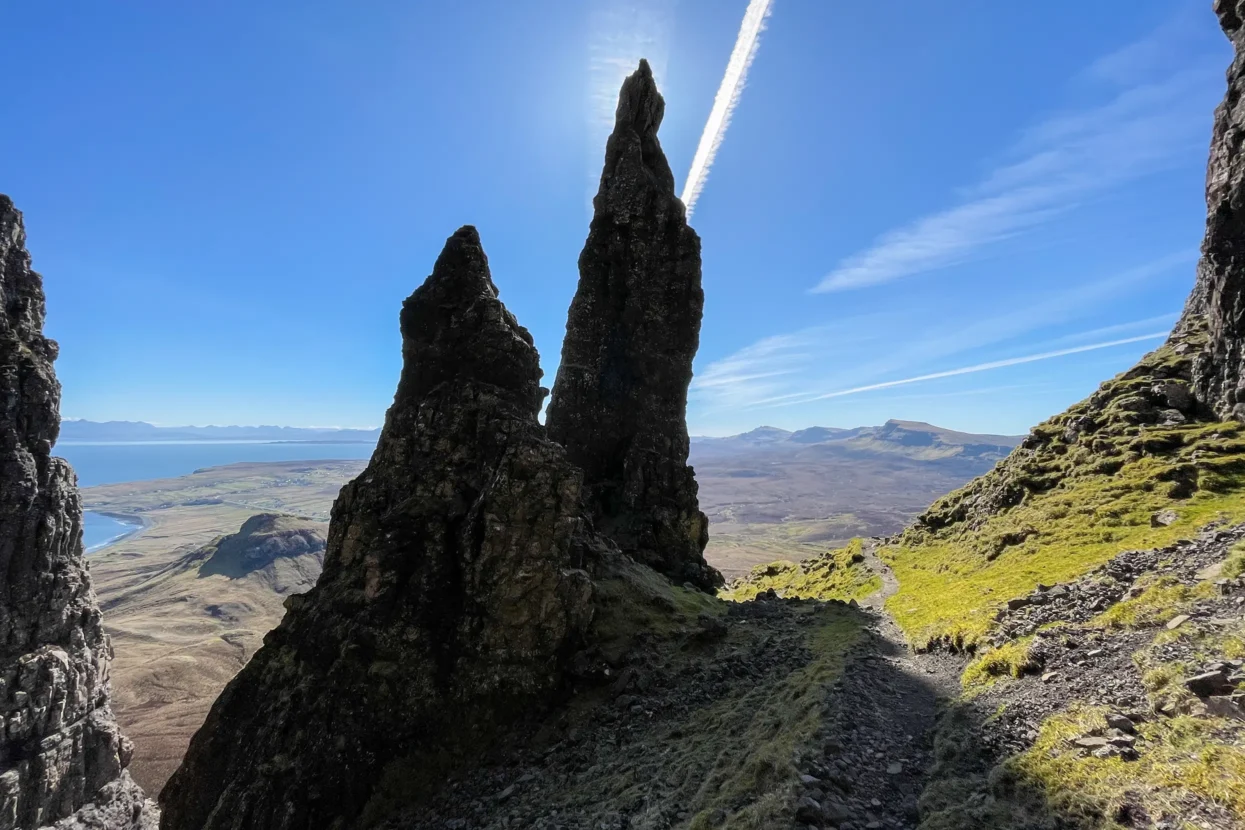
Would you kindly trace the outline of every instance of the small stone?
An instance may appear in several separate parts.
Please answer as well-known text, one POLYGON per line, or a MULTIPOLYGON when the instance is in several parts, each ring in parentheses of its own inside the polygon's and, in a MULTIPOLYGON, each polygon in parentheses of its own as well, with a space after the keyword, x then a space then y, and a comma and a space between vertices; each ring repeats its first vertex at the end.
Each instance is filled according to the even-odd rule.
POLYGON ((1166 509, 1155 512, 1151 517, 1150 522, 1152 527, 1165 527, 1169 526, 1178 520, 1180 516, 1173 510, 1169 509, 1166 509))
POLYGON ((822 817, 822 810, 821 805, 816 801, 806 796, 801 798, 797 801, 796 810, 796 816, 797 820, 807 823, 811 823, 819 821, 822 817))
POLYGON ((1205 704, 1209 713, 1222 718, 1240 721, 1245 721, 1245 711, 1237 701, 1228 696, 1213 696, 1206 699, 1205 704))
POLYGON ((801 783, 807 786, 819 785, 822 780, 815 776, 807 774, 802 774, 798 777, 801 783))
POLYGON ((1072 743, 1079 748, 1088 749, 1098 749, 1108 746, 1108 738, 1097 736, 1086 736, 1074 739, 1072 743))
POLYGON ((1051 671, 1042 675, 1040 679, 1044 683, 1048 683, 1058 677, 1060 673, 1057 671, 1051 671))
POLYGON ((1014 611, 1024 608, 1032 604, 1032 600, 1028 597, 1019 597, 1008 600, 1007 604, 1007 608, 1014 611))
POLYGON ((1217 670, 1206 672, 1187 679, 1184 685, 1192 693, 1201 697, 1207 697, 1220 694, 1225 694, 1233 690, 1233 686, 1229 681, 1227 675, 1221 670, 1217 670))
POLYGON ((1190 616, 1186 614, 1180 614, 1168 621, 1166 625, 1167 630, 1174 630, 1178 628, 1190 619, 1190 616))
POLYGON ((1135 732, 1135 725, 1133 720, 1126 716, 1121 714, 1110 714, 1106 716, 1106 721, 1109 728, 1117 729, 1124 733, 1131 734, 1135 732))
POLYGON ((888 765, 887 770, 887 775, 898 775, 902 773, 904 768, 902 762, 893 762, 888 765))

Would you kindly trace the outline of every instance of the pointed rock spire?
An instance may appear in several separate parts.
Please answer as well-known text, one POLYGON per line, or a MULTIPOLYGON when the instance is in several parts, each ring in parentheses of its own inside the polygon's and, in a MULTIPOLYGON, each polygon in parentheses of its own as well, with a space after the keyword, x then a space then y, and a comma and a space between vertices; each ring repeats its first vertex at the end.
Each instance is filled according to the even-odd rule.
POLYGON ((31 267, 21 215, 7 196, 0 195, 0 575, 0 719, 0 828, 30 828, 56 824, 58 828, 93 827, 103 830, 154 827, 155 811, 126 771, 133 748, 120 732, 110 707, 109 668, 110 648, 84 559, 81 504, 72 470, 64 460, 50 456, 59 428, 60 387, 53 369, 58 346, 43 335, 45 303, 41 277, 31 267))
POLYGON ((1245 155, 1239 151, 1245 132, 1245 3, 1240 0, 1216 0, 1215 9, 1222 27, 1235 48, 1235 57, 1227 73, 1228 93, 1215 111, 1206 188, 1208 216, 1196 283, 1174 337, 1205 343, 1193 364, 1193 385, 1198 402, 1219 417, 1245 420, 1245 155))
POLYGON ((219 698, 162 795, 166 830, 303 830, 350 825, 367 807, 387 769, 435 769, 443 759, 479 750, 494 726, 545 702, 591 618, 591 581, 579 566, 591 541, 581 509, 581 474, 535 420, 545 392, 533 339, 499 301, 477 233, 468 226, 451 236, 430 277, 406 301, 401 312, 404 364, 398 389, 368 468, 343 489, 332 510, 323 574, 311 592, 288 600, 285 619, 219 698))
POLYGON ((707 518, 699 511, 695 478, 690 465, 686 407, 703 308, 699 236, 687 225, 685 208, 675 194, 674 180, 657 137, 665 106, 646 61, 623 82, 588 238, 579 260, 580 280, 570 308, 561 361, 547 415, 548 434, 566 448, 570 460, 584 470, 587 497, 599 529, 636 557, 673 578, 711 590, 722 583, 721 575, 704 561, 703 552, 708 539, 707 518))

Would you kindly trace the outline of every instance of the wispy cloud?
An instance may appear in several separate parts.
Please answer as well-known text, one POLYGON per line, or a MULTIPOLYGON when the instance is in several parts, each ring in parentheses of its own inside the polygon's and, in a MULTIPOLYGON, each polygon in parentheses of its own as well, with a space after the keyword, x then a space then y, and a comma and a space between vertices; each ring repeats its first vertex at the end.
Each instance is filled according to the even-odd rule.
POLYGON ((867 287, 960 264, 986 255, 1002 241, 1030 232, 1096 196, 1179 163, 1204 146, 1206 92, 1219 68, 1204 59, 1185 59, 1183 67, 1170 68, 1171 60, 1159 64, 1166 72, 1157 78, 1153 66, 1145 67, 1145 57, 1176 52, 1165 40, 1184 31, 1169 27, 1098 61, 1084 74, 1100 82, 1127 81, 1131 86, 1116 87, 1110 98, 1098 105, 1051 115, 1022 133, 1006 156, 976 184, 963 192, 958 203, 883 234, 868 248, 844 259, 812 291, 827 292, 867 287))
MULTIPOLYGON (((1001 344, 1022 342, 1036 333, 1099 314, 1105 305, 1119 296, 1142 291, 1190 267, 1196 258, 1196 250, 1183 250, 1104 277, 1077 281, 1059 292, 1037 285, 1034 291, 1003 296, 994 312, 983 309, 961 318, 929 313, 924 306, 899 310, 891 304, 883 311, 846 317, 830 323, 766 337, 698 370, 691 389, 692 401, 703 410, 720 412, 808 398, 810 388, 869 386, 901 372, 913 373, 925 367, 937 368, 937 362, 985 348, 998 349, 1001 344)), ((1096 338, 1101 340, 1170 326, 1173 314, 1114 324, 1045 339, 1046 350, 1076 346, 1096 338)))
POLYGON ((712 166, 746 82, 747 75, 756 54, 765 22, 771 11, 772 0, 750 0, 723 77, 691 165, 682 196, 689 218, 692 213, 712 166))
POLYGON ((1114 340, 983 363, 895 380, 877 383, 788 400, 770 406, 784 406, 812 402, 890 388, 898 386, 968 374, 1035 362, 1150 340, 1165 338, 1169 331, 1161 331, 1128 338, 1114 340))

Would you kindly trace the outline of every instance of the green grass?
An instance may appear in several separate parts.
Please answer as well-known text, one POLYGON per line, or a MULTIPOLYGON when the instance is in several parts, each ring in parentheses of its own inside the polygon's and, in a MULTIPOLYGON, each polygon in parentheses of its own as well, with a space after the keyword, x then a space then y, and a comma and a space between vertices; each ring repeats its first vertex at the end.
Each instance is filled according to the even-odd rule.
POLYGON ((1020 504, 986 518, 976 527, 953 526, 935 531, 919 530, 906 533, 899 545, 879 551, 895 572, 901 587, 887 605, 913 642, 923 646, 939 638, 960 647, 975 645, 987 631, 997 610, 1009 599, 1030 593, 1039 583, 1052 584, 1074 580, 1125 550, 1161 547, 1189 535, 1214 519, 1245 520, 1245 481, 1234 475, 1229 481, 1220 473, 1231 462, 1245 464, 1245 449, 1234 440, 1242 426, 1232 423, 1138 430, 1137 440, 1156 438, 1179 444, 1180 450, 1164 456, 1132 455, 1112 474, 1093 473, 1082 465, 1045 491, 1030 494, 1020 504), (1196 452, 1203 477, 1214 476, 1214 489, 1201 488, 1188 499, 1174 500, 1163 484, 1196 452), (1175 510, 1179 518, 1168 527, 1151 527, 1151 515, 1167 507, 1175 510))
POLYGON ((1170 577, 1161 577, 1151 584, 1138 596, 1118 602, 1089 622, 1090 626, 1119 629, 1132 629, 1163 624, 1177 616, 1189 607, 1196 599, 1211 597, 1216 592, 1210 583, 1200 583, 1194 586, 1185 585, 1170 577))
POLYGON ((974 646, 989 627, 995 612, 1007 599, 1029 593, 1037 584, 1073 580, 1125 549, 1166 545, 1218 517, 1245 518, 1245 435, 1237 422, 1150 426, 1137 410, 1156 382, 1183 384, 1204 332, 1192 332, 1184 338, 1191 349, 1182 354, 1167 344, 1146 356, 1134 368, 1102 384, 1092 396, 1034 428, 1024 444, 987 474, 934 503, 902 537, 899 544, 879 552, 895 570, 901 589, 888 606, 917 646, 940 640, 959 646, 974 646), (1176 510, 1178 521, 1167 527, 1150 527, 1151 515, 1168 507, 1176 510))
POLYGON ((965 667, 961 677, 961 683, 967 692, 992 685, 998 680, 1005 677, 1018 678, 1037 669, 1030 657, 1033 641, 1032 636, 1018 640, 1010 641, 998 647, 989 649, 978 655, 965 667))
POLYGON ((1245 542, 1238 542, 1231 548, 1230 553, 1224 563, 1222 574, 1223 578, 1233 579, 1245 574, 1245 542))
POLYGON ((1030 593, 1039 583, 1053 584, 1077 579, 1124 550, 1160 547, 1187 536, 1214 519, 1245 520, 1245 429, 1237 421, 1152 427, 1141 422, 1136 403, 1157 380, 1187 376, 1189 359, 1164 345, 1131 370, 1102 385, 1093 396, 1035 428, 1025 443, 990 473, 936 502, 894 545, 878 551, 898 577, 900 589, 887 606, 915 646, 927 646, 938 640, 963 649, 978 644, 1007 600, 1030 593), (1151 516, 1163 509, 1174 509, 1178 519, 1168 526, 1151 527, 1151 516))
POLYGON ((846 652, 859 638, 859 623, 844 609, 808 609, 812 625, 807 644, 813 656, 811 662, 774 685, 759 685, 743 697, 723 700, 694 715, 684 732, 685 737, 671 746, 677 769, 709 768, 689 798, 696 810, 689 827, 762 828, 788 825, 798 779, 794 759, 797 752, 810 743, 822 722, 826 687, 840 674, 846 652), (727 816, 724 824, 713 824, 714 813, 727 816))
POLYGON ((1241 728, 1227 721, 1181 716, 1138 725, 1140 757, 1130 762, 1119 758, 1096 758, 1072 747, 1071 741, 1084 734, 1105 732, 1104 708, 1081 708, 1046 720, 1034 745, 1009 764, 1017 773, 1042 785, 1052 803, 1076 803, 1089 806, 1089 827, 1118 828, 1112 817, 1125 799, 1139 801, 1152 818, 1178 819, 1188 813, 1183 800, 1190 794, 1223 806, 1239 817, 1245 817, 1245 749, 1239 744, 1241 728))
POLYGON ((881 579, 864 565, 861 541, 858 537, 845 546, 801 563, 781 561, 755 567, 749 575, 721 594, 725 599, 737 601, 750 600, 763 591, 771 588, 784 597, 824 599, 861 600, 881 589, 881 579))

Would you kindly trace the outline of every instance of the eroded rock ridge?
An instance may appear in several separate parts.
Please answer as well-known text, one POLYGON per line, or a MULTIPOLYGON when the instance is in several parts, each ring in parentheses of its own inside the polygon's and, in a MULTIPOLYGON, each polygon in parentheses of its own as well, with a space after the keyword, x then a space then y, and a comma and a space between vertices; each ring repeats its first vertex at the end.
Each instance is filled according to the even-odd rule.
POLYGON ((590 619, 592 583, 580 565, 595 541, 581 508, 582 475, 536 421, 545 391, 532 337, 500 303, 476 229, 465 226, 449 239, 430 277, 405 301, 401 315, 404 367, 372 461, 361 475, 343 489, 333 509, 323 574, 310 593, 287 600, 288 613, 252 660, 222 693, 162 796, 166 829, 239 828, 278 830, 347 826, 368 813, 380 781, 438 776, 441 759, 476 750, 491 725, 537 707, 553 692, 590 619))
POLYGON ((598 526, 627 552, 675 579, 710 590, 721 584, 721 575, 703 560, 708 538, 708 521, 698 506, 696 481, 688 460, 686 405, 703 310, 699 237, 686 221, 686 211, 675 193, 673 176, 656 135, 664 114, 664 101, 644 60, 621 88, 614 131, 608 140, 603 171, 588 238, 579 260, 580 281, 570 308, 565 341, 547 417, 550 436, 566 447, 570 460, 584 470, 587 494, 598 526))
POLYGON ((133 748, 120 732, 110 708, 109 672, 110 648, 84 559, 81 502, 69 463, 50 455, 59 430, 60 387, 53 369, 58 345, 44 336, 45 300, 41 278, 31 267, 21 215, 8 197, 0 195, 0 546, 0 758, 0 828, 92 828, 114 830, 155 826, 154 807, 125 771, 133 748))

